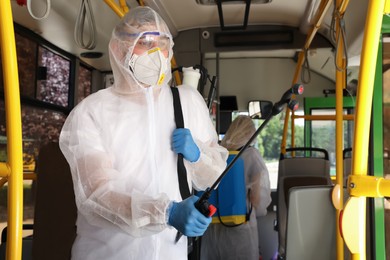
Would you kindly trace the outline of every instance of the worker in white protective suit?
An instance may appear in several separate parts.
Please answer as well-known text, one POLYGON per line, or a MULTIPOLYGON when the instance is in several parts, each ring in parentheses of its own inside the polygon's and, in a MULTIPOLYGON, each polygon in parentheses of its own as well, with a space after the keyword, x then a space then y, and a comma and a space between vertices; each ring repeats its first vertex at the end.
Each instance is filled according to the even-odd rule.
POLYGON ((187 259, 187 238, 183 236, 175 245, 175 238, 178 231, 189 237, 202 236, 212 219, 204 216, 193 206, 198 198, 194 195, 182 201, 179 189, 177 167, 177 153, 183 154, 189 188, 204 189, 212 185, 226 166, 227 150, 218 144, 218 138, 202 96, 190 86, 180 86, 179 90, 185 126, 187 128, 176 129, 172 94, 168 83, 172 78, 170 63, 173 53, 173 43, 171 35, 166 24, 156 12, 147 7, 137 7, 129 11, 114 29, 109 45, 110 60, 114 77, 114 85, 89 96, 74 108, 65 122, 60 137, 60 147, 71 168, 78 214, 77 223, 77 235, 72 250, 72 260, 82 260, 113 259, 117 260, 142 259, 187 259))
MULTIPOLYGON (((220 223, 212 223, 209 227, 202 238, 201 249, 201 260, 217 260, 221 259, 234 260, 258 260, 260 256, 257 223, 256 216, 263 216, 267 214, 267 208, 271 201, 271 195, 269 175, 267 168, 258 150, 252 146, 248 146, 244 152, 240 156, 244 162, 244 170, 247 198, 247 205, 251 204, 254 207, 247 222, 234 227, 228 227, 220 223)), ((239 150, 248 142, 250 138, 256 131, 253 121, 249 116, 239 115, 231 124, 220 144, 225 147, 230 151, 235 151, 239 150)))

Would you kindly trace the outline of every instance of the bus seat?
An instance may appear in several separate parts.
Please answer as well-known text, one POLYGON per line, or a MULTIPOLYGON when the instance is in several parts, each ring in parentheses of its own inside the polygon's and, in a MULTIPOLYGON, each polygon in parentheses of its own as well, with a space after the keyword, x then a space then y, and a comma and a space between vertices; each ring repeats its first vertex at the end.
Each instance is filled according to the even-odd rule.
POLYGON ((336 213, 331 198, 332 186, 307 186, 305 187, 294 187, 290 189, 289 196, 289 206, 287 219, 286 242, 286 250, 285 255, 287 260, 331 260, 336 259, 336 238, 335 219, 336 213))
POLYGON ((33 259, 48 260, 69 260, 71 256, 71 248, 76 235, 76 224, 77 211, 76 207, 72 180, 69 166, 59 147, 59 143, 49 143, 41 148, 37 162, 37 182, 36 199, 34 221, 33 246, 32 247, 33 259))
MULTIPOLYGON (((22 238, 22 260, 29 260, 33 259, 32 256, 32 234, 22 238)), ((1 235, 0 256, 0 260, 6 260, 6 256, 7 236, 8 228, 7 226, 2 230, 1 235)), ((22 226, 23 231, 29 230, 33 230, 33 225, 31 224, 23 224, 23 228, 22 226)))
POLYGON ((343 171, 344 175, 343 183, 344 187, 347 187, 348 177, 351 173, 352 169, 352 148, 345 148, 343 151, 343 171))
POLYGON ((277 207, 277 219, 275 228, 278 232, 279 248, 279 258, 283 259, 285 254, 286 232, 288 205, 288 198, 289 190, 293 187, 302 186, 325 185, 331 185, 330 170, 330 166, 328 153, 325 149, 306 147, 297 147, 293 148, 287 148, 285 155, 281 154, 279 164, 277 194, 278 198, 277 207), (291 156, 294 151, 295 156, 291 156))

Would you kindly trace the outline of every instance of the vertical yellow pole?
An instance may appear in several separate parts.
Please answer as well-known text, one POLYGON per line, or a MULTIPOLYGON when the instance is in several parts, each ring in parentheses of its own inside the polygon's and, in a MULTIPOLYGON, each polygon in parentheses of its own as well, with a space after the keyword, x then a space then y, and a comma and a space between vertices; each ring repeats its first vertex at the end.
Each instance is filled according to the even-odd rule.
MULTIPOLYGON (((180 75, 178 70, 176 70, 173 75, 175 79, 176 85, 178 86, 182 84, 182 79, 181 81, 180 75)), ((177 67, 177 63, 175 58, 173 55, 171 62, 171 64, 172 68, 176 68, 177 67)))
POLYGON ((385 0, 376 0, 369 2, 367 18, 365 28, 365 33, 361 57, 361 62, 358 85, 356 112, 355 132, 353 156, 353 174, 367 175, 368 148, 371 116, 372 99, 374 76, 373 68, 376 68, 376 60, 378 48, 385 0))
MULTIPOLYGON (((361 62, 357 92, 357 99, 355 125, 355 133, 353 149, 352 164, 352 174, 361 175, 367 175, 368 150, 371 116, 372 98, 373 94, 374 76, 377 58, 380 33, 385 4, 385 0, 373 0, 369 2, 365 27, 365 31, 361 56, 361 62)), ((354 234, 358 234, 358 240, 353 244, 346 241, 348 246, 351 250, 353 260, 364 260, 366 252, 365 243, 366 245, 366 223, 365 219, 366 213, 366 197, 350 197, 351 202, 356 199, 356 210, 353 217, 360 219, 355 227, 354 234)))
MULTIPOLYGON (((298 82, 298 79, 301 72, 302 65, 305 60, 305 53, 308 49, 324 18, 326 13, 330 6, 333 0, 322 0, 319 7, 314 24, 307 36, 305 44, 301 52, 299 52, 297 64, 292 83, 292 85, 298 82)), ((290 117, 290 109, 287 108, 284 122, 284 126, 282 139, 281 144, 281 153, 285 155, 286 149, 286 143, 288 128, 288 124, 290 117)), ((291 143, 294 144, 293 135, 292 131, 292 137, 291 143)), ((294 123, 292 123, 292 127, 294 127, 294 123)))
POLYGON ((346 78, 346 59, 344 45, 343 30, 340 26, 340 22, 343 18, 348 1, 341 0, 337 0, 336 4, 338 15, 336 18, 336 38, 338 39, 337 43, 336 70, 336 141, 335 145, 336 157, 336 183, 340 189, 338 189, 339 193, 339 206, 336 210, 336 237, 337 259, 340 260, 344 259, 344 241, 339 231, 340 227, 339 223, 341 210, 343 209, 344 205, 343 197, 344 199, 343 178, 343 129, 343 89, 345 88, 346 78))
POLYGON ((295 122, 294 118, 295 112, 289 109, 285 111, 292 113, 291 114, 291 119, 292 117, 291 122, 291 147, 295 147, 295 122))
MULTIPOLYGON (((290 118, 290 114, 291 110, 288 108, 286 108, 286 113, 284 123, 283 134, 281 144, 281 153, 284 154, 285 154, 286 150, 286 143, 288 128, 288 123, 290 118)), ((300 74, 302 65, 305 59, 305 53, 304 51, 300 51, 298 57, 298 59, 294 76, 293 80, 293 84, 295 84, 298 80, 298 78, 300 74)))
POLYGON ((7 234, 7 245, 6 258, 9 260, 21 260, 22 244, 23 196, 23 168, 21 118, 18 73, 17 61, 11 4, 9 0, 2 0, 0 3, 0 31, 1 51, 3 67, 4 85, 5 96, 6 118, 7 146, 8 162, 10 170, 10 174, 8 182, 8 224, 9 230, 7 234))

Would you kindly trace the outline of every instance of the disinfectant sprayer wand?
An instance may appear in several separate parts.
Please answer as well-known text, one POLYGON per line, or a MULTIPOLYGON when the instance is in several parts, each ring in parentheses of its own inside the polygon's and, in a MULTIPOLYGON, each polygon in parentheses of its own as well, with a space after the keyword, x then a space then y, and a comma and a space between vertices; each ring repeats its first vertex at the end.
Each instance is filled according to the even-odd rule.
MULTIPOLYGON (((292 94, 302 95, 304 88, 301 84, 294 84, 291 88, 284 93, 282 97, 278 102, 274 104, 271 111, 267 117, 256 131, 251 137, 245 145, 241 148, 239 152, 228 165, 211 187, 206 189, 196 203, 195 201, 195 207, 205 216, 211 217, 216 211, 216 209, 213 205, 209 203, 208 199, 210 198, 212 192, 217 186, 226 174, 232 167, 237 160, 245 150, 253 141, 270 120, 274 116, 280 113, 284 108, 284 104, 286 104, 290 110, 294 111, 298 108, 299 104, 297 100, 292 100, 291 98, 292 94)), ((179 240, 181 236, 181 232, 176 236, 175 243, 179 240)))

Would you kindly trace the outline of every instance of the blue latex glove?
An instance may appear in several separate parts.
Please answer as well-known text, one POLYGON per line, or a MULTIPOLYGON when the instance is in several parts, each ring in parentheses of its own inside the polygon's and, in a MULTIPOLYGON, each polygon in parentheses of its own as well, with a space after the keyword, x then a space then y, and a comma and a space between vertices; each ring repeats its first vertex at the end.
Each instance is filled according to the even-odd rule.
POLYGON ((174 202, 169 212, 169 217, 168 224, 174 227, 183 234, 189 237, 193 237, 202 236, 211 222, 212 218, 210 217, 206 217, 195 208, 195 203, 199 198, 194 195, 179 203, 174 202))
POLYGON ((200 152, 192 137, 190 130, 185 128, 178 128, 173 131, 172 139, 172 143, 173 151, 177 153, 178 154, 182 154, 185 159, 191 162, 194 162, 198 160, 200 156, 200 152))

